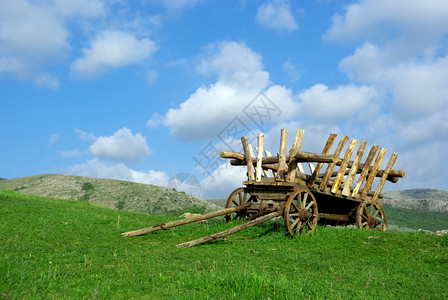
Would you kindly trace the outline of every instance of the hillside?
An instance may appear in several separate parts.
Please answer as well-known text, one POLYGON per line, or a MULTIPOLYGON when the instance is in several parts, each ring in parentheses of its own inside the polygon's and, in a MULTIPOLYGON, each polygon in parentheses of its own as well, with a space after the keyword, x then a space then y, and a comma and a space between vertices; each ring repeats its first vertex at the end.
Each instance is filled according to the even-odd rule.
POLYGON ((201 213, 216 210, 218 207, 208 202, 198 198, 190 196, 182 192, 178 192, 168 188, 150 185, 117 180, 91 178, 78 176, 45 174, 0 181, 0 189, 5 188, 15 190, 21 193, 37 195, 51 198, 79 200, 107 206, 113 208, 154 214, 173 215, 177 215, 185 211, 201 213))
POLYGON ((390 206, 395 207, 409 209, 448 213, 448 191, 443 190, 429 189, 410 189, 408 190, 391 191, 384 193, 383 203, 390 206))

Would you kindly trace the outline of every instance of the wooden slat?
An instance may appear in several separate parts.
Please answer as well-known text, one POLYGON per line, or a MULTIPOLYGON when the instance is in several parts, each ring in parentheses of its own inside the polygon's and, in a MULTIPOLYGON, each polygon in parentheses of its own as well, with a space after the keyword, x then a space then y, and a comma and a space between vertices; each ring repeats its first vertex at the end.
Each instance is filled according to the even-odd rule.
POLYGON ((296 150, 294 151, 299 151, 301 148, 303 140, 304 133, 304 129, 298 129, 296 133, 295 139, 292 148, 291 147, 289 158, 290 156, 290 160, 288 164, 288 168, 287 181, 291 182, 295 181, 297 170, 296 171, 297 165, 297 159, 293 159, 291 156, 291 151, 296 150))
POLYGON ((278 156, 278 168, 276 181, 283 181, 285 180, 286 166, 286 157, 287 137, 287 129, 281 129, 281 135, 279 151, 278 156))
POLYGON ((254 170, 252 160, 250 149, 251 148, 248 142, 248 141, 247 137, 243 136, 241 139, 243 147, 246 163, 247 167, 248 177, 249 180, 255 180, 254 170))
MULTIPOLYGON (((267 157, 271 157, 272 155, 270 151, 266 150, 265 151, 265 156, 267 157)), ((275 178, 277 177, 277 172, 275 170, 271 169, 274 179, 275 178)))
POLYGON ((368 142, 362 141, 359 147, 354 161, 352 165, 349 173, 344 184, 342 192, 342 195, 347 196, 351 195, 350 194, 350 190, 351 190, 354 179, 357 173, 359 163, 360 163, 366 147, 367 143, 368 142))
MULTIPOLYGON (((269 177, 269 170, 264 167, 262 163, 262 170, 263 172, 265 177, 269 177)), ((261 159, 263 159, 263 153, 265 153, 265 151, 264 151, 261 156, 261 159)), ((258 148, 256 148, 257 152, 258 154, 258 148)), ((258 160, 258 157, 257 158, 258 160)))
POLYGON ((362 171, 360 175, 357 183, 355 187, 352 192, 352 197, 356 197, 368 173, 379 146, 375 145, 373 145, 367 157, 362 171))
MULTIPOLYGON (((337 136, 337 135, 332 133, 327 140, 327 141, 322 152, 322 154, 328 154, 337 136)), ((310 187, 312 186, 323 165, 323 163, 318 163, 315 168, 314 171, 311 176, 307 183, 307 186, 310 187)))
POLYGON ((258 137, 257 154, 256 173, 256 181, 261 181, 261 177, 262 169, 261 164, 262 166, 262 161, 264 142, 264 135, 263 133, 259 133, 257 137, 258 137))
POLYGON ((344 178, 348 163, 353 153, 358 141, 356 139, 352 139, 349 144, 349 145, 345 154, 341 165, 334 181, 333 185, 331 189, 331 193, 335 194, 338 191, 343 179, 344 178))
POLYGON ((371 170, 370 171, 368 176, 363 190, 360 196, 361 199, 365 199, 365 196, 366 198, 368 192, 369 192, 373 182, 377 174, 376 174, 381 165, 382 162, 387 151, 387 149, 385 148, 381 148, 379 153, 371 170))
MULTIPOLYGON (((328 182, 336 165, 335 163, 329 163, 326 171, 323 178, 319 188, 323 192, 326 187, 328 182)), ((340 141, 335 151, 334 156, 339 157, 340 153, 342 152, 343 148, 347 142, 349 138, 346 136, 344 136, 340 141)))
POLYGON ((394 164, 398 155, 398 154, 394 152, 391 157, 386 167, 380 180, 376 190, 372 198, 373 203, 378 197, 382 190, 389 173, 391 171, 394 164))
POLYGON ((311 163, 307 163, 310 171, 310 174, 313 174, 315 170, 316 166, 311 163))

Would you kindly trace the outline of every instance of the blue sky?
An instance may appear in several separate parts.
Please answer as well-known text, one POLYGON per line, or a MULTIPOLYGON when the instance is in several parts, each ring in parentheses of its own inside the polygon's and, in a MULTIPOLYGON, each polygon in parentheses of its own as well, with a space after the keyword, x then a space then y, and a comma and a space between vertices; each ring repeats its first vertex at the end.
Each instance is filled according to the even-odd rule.
POLYGON ((406 170, 407 176, 396 184, 387 184, 385 189, 426 188, 448 189, 445 178, 448 171, 448 120, 448 7, 446 0, 409 1, 405 0, 320 1, 252 0, 165 0, 126 1, 122 0, 0 0, 0 141, 0 177, 12 178, 45 173, 69 174, 120 179, 166 186, 173 175, 184 172, 193 174, 200 180, 203 198, 226 196, 244 180, 245 169, 228 166, 228 162, 215 156, 218 150, 236 150, 238 143, 225 134, 236 128, 243 134, 250 136, 261 131, 265 132, 266 148, 277 153, 281 128, 288 128, 290 145, 296 129, 305 128, 303 150, 320 152, 330 131, 388 148, 387 161, 392 151, 399 154, 395 168, 406 170), (263 116, 250 115, 262 103, 266 104, 263 116))

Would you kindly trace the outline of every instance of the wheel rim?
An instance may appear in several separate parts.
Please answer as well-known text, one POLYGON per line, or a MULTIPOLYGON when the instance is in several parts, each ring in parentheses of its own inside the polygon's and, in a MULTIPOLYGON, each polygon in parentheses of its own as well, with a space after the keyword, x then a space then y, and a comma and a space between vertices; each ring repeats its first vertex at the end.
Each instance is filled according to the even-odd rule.
MULTIPOLYGON (((255 196, 251 196, 244 187, 240 187, 240 188, 235 189, 229 196, 226 203, 226 208, 236 207, 237 206, 242 205, 248 202, 257 202, 257 198, 255 196)), ((244 218, 249 217, 247 210, 247 209, 225 215, 225 218, 227 222, 231 220, 244 218)))
POLYGON ((368 200, 362 202, 359 206, 357 210, 356 219, 357 226, 361 229, 376 229, 382 231, 388 230, 388 225, 386 216, 382 208, 378 203, 368 200))
POLYGON ((288 232, 291 236, 295 236, 297 234, 302 234, 306 233, 307 235, 313 232, 317 226, 318 216, 318 211, 317 202, 313 194, 308 190, 302 189, 298 189, 289 197, 286 203, 284 213, 284 218, 285 226, 288 232))

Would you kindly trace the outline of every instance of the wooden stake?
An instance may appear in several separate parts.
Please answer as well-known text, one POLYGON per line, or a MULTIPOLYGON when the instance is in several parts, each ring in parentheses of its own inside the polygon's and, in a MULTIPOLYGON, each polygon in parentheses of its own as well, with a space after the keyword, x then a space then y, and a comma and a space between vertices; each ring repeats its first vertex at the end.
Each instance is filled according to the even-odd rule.
POLYGON ((367 143, 368 142, 362 141, 359 147, 354 161, 352 165, 349 173, 343 187, 342 195, 346 196, 350 196, 350 192, 353 182, 358 170, 358 166, 361 160, 365 150, 367 143))
POLYGON ((281 129, 281 135, 279 152, 278 157, 278 164, 279 166, 276 180, 279 181, 283 181, 285 180, 286 166, 286 157, 287 137, 287 129, 281 129))
MULTIPOLYGON (((328 154, 337 136, 336 134, 330 134, 329 138, 328 138, 326 143, 322 152, 322 154, 328 154)), ((307 186, 310 187, 312 186, 323 165, 323 163, 318 163, 311 176, 307 183, 307 186)))
POLYGON ((246 209, 252 203, 248 202, 240 206, 233 207, 204 214, 199 216, 195 216, 188 218, 180 220, 155 225, 151 227, 146 228, 127 232, 119 234, 123 237, 137 236, 146 234, 152 232, 173 227, 182 225, 207 219, 223 215, 230 214, 242 210, 246 209))
POLYGON ((367 195, 377 174, 377 171, 380 167, 385 155, 387 151, 387 149, 385 148, 381 148, 379 153, 371 170, 366 181, 364 188, 360 196, 361 199, 364 199, 367 195))
POLYGON ((210 235, 194 240, 177 245, 176 247, 181 248, 186 248, 191 247, 207 242, 216 240, 216 239, 224 237, 231 234, 266 221, 282 215, 282 209, 257 218, 246 223, 237 226, 227 230, 214 234, 210 235))
POLYGON ((246 163, 247 165, 248 179, 253 181, 255 178, 253 165, 252 158, 250 152, 250 146, 248 142, 247 137, 243 136, 241 139, 243 147, 246 163))
POLYGON ((352 197, 357 197, 358 192, 360 189, 368 173, 379 146, 375 145, 373 145, 367 157, 362 171, 360 175, 357 183, 355 187, 352 192, 352 197))
POLYGON ((345 175, 345 172, 347 168, 347 165, 350 159, 358 141, 356 139, 352 139, 350 142, 344 157, 341 165, 334 181, 333 185, 331 189, 331 193, 335 194, 339 189, 339 185, 340 186, 345 175))
MULTIPOLYGON (((324 191, 331 176, 333 171, 336 164, 334 163, 329 163, 328 166, 319 188, 320 188, 321 191, 324 191)), ((346 136, 344 136, 339 143, 335 151, 334 155, 338 158, 343 149, 349 138, 346 136)))
POLYGON ((262 166, 262 161, 264 142, 264 135, 263 133, 259 133, 258 136, 257 154, 256 171, 256 181, 261 181, 261 177, 262 169, 261 164, 262 166))
POLYGON ((383 172, 383 174, 378 185, 376 190, 373 196, 372 197, 372 202, 375 202, 381 192, 386 180, 388 176, 388 174, 391 170, 395 162, 398 155, 398 154, 394 152, 391 157, 386 168, 383 172))

